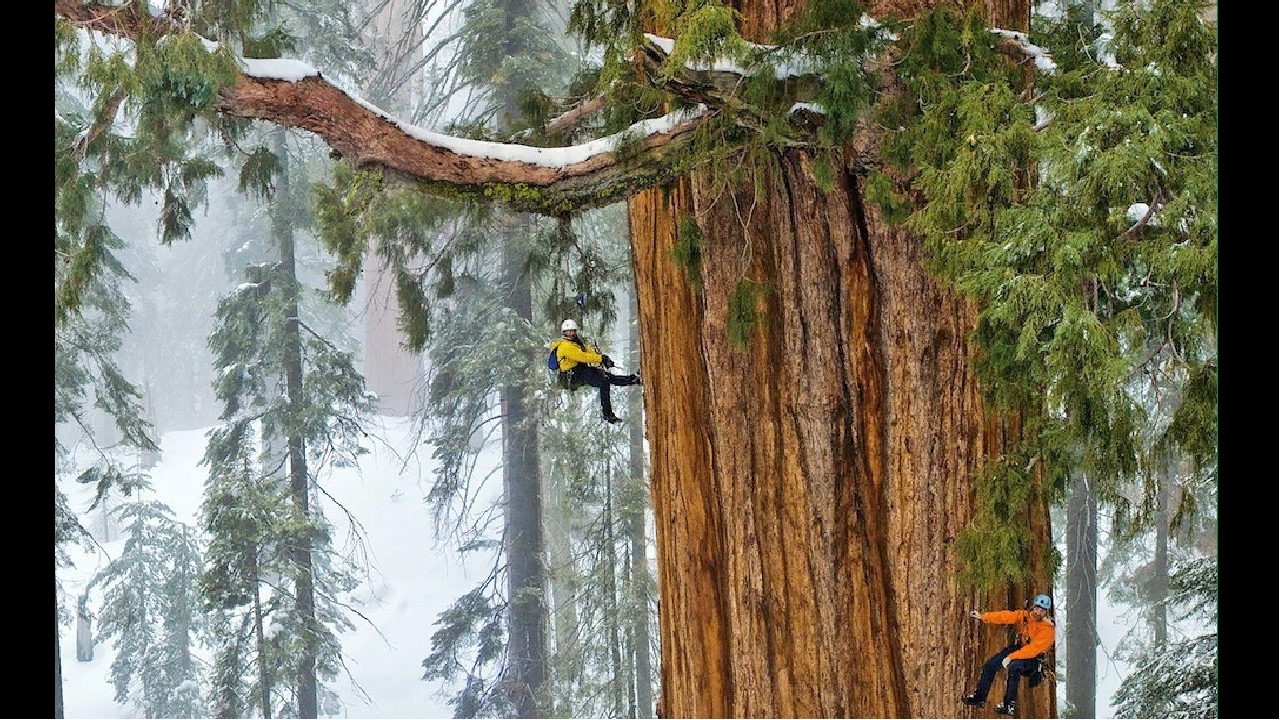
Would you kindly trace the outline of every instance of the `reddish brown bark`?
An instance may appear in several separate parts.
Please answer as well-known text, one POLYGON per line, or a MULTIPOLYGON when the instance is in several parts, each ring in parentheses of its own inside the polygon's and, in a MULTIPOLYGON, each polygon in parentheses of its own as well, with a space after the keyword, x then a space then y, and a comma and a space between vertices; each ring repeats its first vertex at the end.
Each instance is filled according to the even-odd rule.
MULTIPOLYGON (((1006 639, 966 619, 968 609, 1018 606, 1050 580, 1043 558, 1037 558, 1033 584, 1006 587, 989 597, 975 597, 961 589, 955 541, 973 514, 973 471, 983 459, 1001 451, 1018 431, 1016 419, 994 417, 985 410, 968 364, 975 309, 929 277, 920 238, 890 226, 862 198, 856 175, 843 174, 828 193, 818 189, 808 154, 794 150, 776 157, 780 168, 756 190, 746 181, 736 194, 713 194, 711 177, 700 172, 672 190, 646 192, 631 201, 633 245, 642 330, 646 404, 661 591, 662 711, 666 717, 946 717, 983 715, 958 703, 975 681, 979 664, 1006 639), (766 323, 741 351, 729 343, 729 297, 743 278, 767 287, 766 323), (705 234, 701 286, 693 288, 670 257, 679 216, 692 213, 705 234)), ((800 2, 736 2, 747 39, 763 40, 800 2)), ((1055 711, 1053 687, 1021 692, 1022 715, 1051 718, 1055 711)), ((1050 542, 1047 507, 1040 501, 1026 509, 1028 523, 1047 548, 1050 542)), ((850 146, 850 157, 874 157, 879 141, 867 133, 850 146)))
MULTIPOLYGON (((241 117, 262 119, 314 132, 356 167, 375 166, 394 170, 410 177, 462 187, 490 183, 516 183, 565 190, 600 181, 600 176, 621 172, 612 153, 602 152, 562 168, 499 158, 501 147, 494 143, 494 156, 463 154, 410 134, 386 117, 361 104, 319 76, 309 76, 296 81, 244 76, 238 83, 222 92, 218 105, 219 110, 241 117)), ((694 123, 687 123, 672 132, 648 136, 643 143, 646 148, 658 148, 692 129, 694 123)))
MULTIPOLYGON (((960 713, 959 697, 976 678, 976 667, 1005 640, 966 620, 967 609, 1020 605, 1034 587, 1007 588, 999 597, 978 598, 961 591, 955 541, 972 514, 972 472, 982 458, 1001 449, 1017 426, 986 415, 967 364, 973 308, 928 278, 918 237, 887 228, 861 201, 851 177, 826 195, 818 191, 803 152, 781 157, 784 173, 761 196, 709 197, 696 189, 646 193, 632 202, 632 229, 640 303, 648 432, 661 594, 663 712, 669 717, 949 717, 960 713), (743 276, 769 286, 768 323, 742 351, 730 346, 727 330, 728 297, 743 276), (683 210, 698 213, 707 235, 701 288, 694 291, 670 256, 676 219, 683 210)), ((1052 716, 1052 690, 1024 691, 1022 706, 1038 716, 1052 716)), ((1048 543, 1047 510, 1042 504, 1026 510, 1036 535, 1048 543)))

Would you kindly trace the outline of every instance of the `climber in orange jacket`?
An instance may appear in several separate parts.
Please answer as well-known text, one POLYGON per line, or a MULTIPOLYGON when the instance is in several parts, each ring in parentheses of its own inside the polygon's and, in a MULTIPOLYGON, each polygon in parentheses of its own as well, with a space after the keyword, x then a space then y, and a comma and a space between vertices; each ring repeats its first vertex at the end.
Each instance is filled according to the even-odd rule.
POLYGON ((984 663, 978 685, 974 693, 962 697, 962 703, 972 706, 984 706, 991 685, 997 672, 1003 667, 1008 672, 1003 702, 996 705, 995 712, 1011 716, 1015 714, 1019 681, 1023 675, 1029 676, 1029 686, 1039 685, 1042 655, 1055 644, 1056 630, 1049 613, 1052 609, 1052 599, 1047 595, 1041 594, 1034 597, 1028 610, 971 611, 970 616, 987 624, 1017 626, 1017 637, 1014 643, 1002 649, 984 663))

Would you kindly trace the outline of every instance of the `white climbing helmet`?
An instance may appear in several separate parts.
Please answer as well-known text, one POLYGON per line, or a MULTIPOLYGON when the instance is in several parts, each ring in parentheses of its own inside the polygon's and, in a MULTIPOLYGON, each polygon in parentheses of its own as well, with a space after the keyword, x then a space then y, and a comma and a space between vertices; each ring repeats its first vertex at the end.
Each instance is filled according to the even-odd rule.
POLYGON ((562 333, 571 330, 577 331, 579 329, 577 323, 572 319, 567 319, 562 322, 561 329, 562 333))

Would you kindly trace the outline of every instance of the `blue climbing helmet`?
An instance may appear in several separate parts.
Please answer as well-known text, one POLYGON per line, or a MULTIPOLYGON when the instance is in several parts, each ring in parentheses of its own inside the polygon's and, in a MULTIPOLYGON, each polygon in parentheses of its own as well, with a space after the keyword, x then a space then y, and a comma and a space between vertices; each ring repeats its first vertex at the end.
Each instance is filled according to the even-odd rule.
POLYGON ((1032 601, 1034 605, 1045 610, 1052 610, 1052 599, 1047 595, 1043 594, 1039 594, 1032 601))

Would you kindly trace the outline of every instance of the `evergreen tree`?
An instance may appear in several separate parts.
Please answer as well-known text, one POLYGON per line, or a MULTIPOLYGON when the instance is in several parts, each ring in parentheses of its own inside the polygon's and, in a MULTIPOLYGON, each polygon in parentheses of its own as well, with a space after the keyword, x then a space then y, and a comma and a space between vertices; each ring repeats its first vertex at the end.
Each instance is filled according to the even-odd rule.
MULTIPOLYGON (((539 471, 537 438, 525 374, 495 378, 502 436, 504 504, 504 565, 506 580, 506 656, 500 682, 518 718, 544 717, 549 703, 547 694, 548 664, 545 553, 542 519, 542 483, 539 471)), ((523 99, 537 89, 548 87, 566 55, 555 43, 547 5, 541 0, 472 0, 463 12, 459 74, 477 94, 478 124, 490 126, 497 133, 508 136, 520 129, 523 99)), ((490 225, 501 248, 496 254, 501 267, 497 280, 505 293, 503 305, 527 328, 533 320, 532 279, 528 272, 529 238, 537 235, 538 219, 499 212, 490 225)), ((529 359, 528 344, 506 345, 507 354, 514 350, 529 359)))
MULTIPOLYGON (((625 568, 620 514, 604 512, 608 502, 583 503, 582 492, 601 493, 611 474, 620 485, 620 460, 627 452, 616 447, 620 438, 598 422, 599 404, 594 391, 570 394, 555 388, 542 363, 547 335, 505 308, 504 284, 484 281, 486 269, 498 264, 477 247, 474 258, 449 264, 450 294, 435 301, 441 320, 433 326, 430 395, 427 402, 438 469, 429 497, 449 542, 467 552, 490 552, 503 546, 502 533, 488 524, 470 525, 475 517, 497 519, 497 515, 472 505, 485 478, 474 466, 479 453, 497 429, 491 399, 500 382, 521 382, 532 389, 542 469, 547 547, 546 599, 553 633, 548 645, 548 712, 559 717, 612 711, 623 702, 599 695, 610 654, 623 652, 624 625, 638 616, 605 605, 629 601, 619 579, 625 568), (614 543, 604 543, 602 531, 584 535, 589 527, 610 527, 614 543), (512 347, 540 348, 516 361, 510 359, 512 347), (568 489, 566 484, 590 484, 591 489, 568 489), (487 359, 506 356, 495 365, 487 359)), ((618 218, 600 212, 574 223, 580 233, 555 232, 534 237, 531 247, 539 247, 536 291, 544 300, 545 325, 558 329, 560 318, 587 310, 603 318, 611 315, 618 286, 625 281, 625 248, 619 244, 618 218)), ((500 628, 509 605, 500 594, 508 568, 501 557, 490 576, 441 617, 431 656, 424 663, 427 679, 460 680, 454 706, 473 712, 500 714, 516 711, 496 701, 505 685, 503 655, 479 652, 478 644, 490 638, 484 629, 500 628)), ((627 510, 644 516, 648 497, 641 478, 633 486, 627 510)), ((630 688, 635 679, 610 681, 630 688)), ((637 605, 648 609, 647 595, 637 605)))
POLYGON ((88 547, 92 542, 92 537, 80 523, 77 515, 71 507, 66 496, 57 483, 58 474, 55 478, 55 656, 55 695, 53 717, 58 718, 64 717, 64 705, 62 679, 61 648, 62 627, 71 622, 71 613, 66 609, 62 584, 58 570, 72 566, 68 552, 68 548, 73 545, 82 545, 88 547))
MULTIPOLYGON (((244 696, 225 684, 216 687, 220 713, 236 714, 255 707, 267 717, 277 712, 304 717, 316 717, 325 698, 322 683, 335 677, 342 661, 336 634, 352 626, 338 606, 338 596, 355 585, 350 572, 329 546, 329 527, 317 504, 316 463, 352 461, 362 451, 363 425, 376 407, 376 399, 369 396, 349 354, 315 333, 298 279, 298 262, 293 250, 290 184, 282 180, 272 189, 279 203, 272 221, 278 260, 248 268, 244 285, 218 307, 219 326, 210 340, 219 368, 216 392, 225 405, 222 426, 212 431, 204 461, 211 469, 201 516, 212 541, 204 586, 209 603, 229 615, 221 625, 218 683, 250 683, 257 691, 244 696), (257 672, 247 672, 246 658, 252 658, 257 672)), ((275 157, 286 158, 282 143, 277 143, 275 157)), ((280 178, 289 178, 286 164, 280 178)))
MULTIPOLYGON (((189 236, 194 222, 192 208, 206 197, 206 183, 224 171, 204 139, 219 132, 230 150, 241 150, 245 124, 219 122, 211 104, 217 98, 201 74, 212 69, 213 75, 236 68, 226 49, 248 57, 273 57, 293 43, 290 31, 271 14, 271 4, 251 2, 232 7, 206 6, 185 9, 184 21, 221 45, 223 53, 191 55, 192 46, 168 47, 158 57, 98 43, 96 38, 64 28, 58 39, 56 92, 64 112, 59 186, 63 209, 58 212, 60 266, 76 270, 56 289, 57 316, 85 307, 85 286, 112 266, 101 259, 117 240, 101 215, 83 211, 114 201, 127 205, 144 199, 152 188, 161 196, 161 240, 166 243, 189 236), (205 112, 168 114, 176 105, 190 100, 203 105, 205 112)), ((348 587, 351 580, 337 571, 317 584, 311 573, 327 568, 327 558, 310 556, 313 530, 323 536, 323 525, 310 516, 304 438, 309 438, 318 454, 344 450, 356 421, 352 415, 308 420, 305 409, 322 404, 302 396, 300 349, 277 377, 286 379, 291 410, 285 429, 268 427, 264 432, 268 446, 283 438, 291 453, 290 480, 295 505, 282 508, 304 517, 282 515, 267 546, 291 558, 291 564, 273 566, 274 571, 291 570, 298 607, 283 606, 265 616, 283 630, 272 637, 259 637, 259 649, 274 647, 278 657, 295 660, 298 670, 284 673, 284 686, 298 695, 293 712, 314 717, 323 698, 318 697, 315 675, 332 676, 336 662, 332 651, 319 658, 327 637, 320 627, 343 628, 342 614, 315 602, 317 591, 324 598, 348 587)), ((314 3, 303 12, 291 13, 288 19, 310 37, 307 47, 311 57, 321 58, 336 77, 360 61, 344 40, 355 33, 344 3, 314 3)), ((322 368, 309 392, 348 405, 337 412, 368 407, 348 358, 321 342, 309 358, 322 368)), ((278 163, 268 149, 248 150, 241 186, 262 189, 278 163)), ((276 312, 293 319, 281 321, 298 336, 297 311, 289 303, 295 278, 291 257, 281 264, 289 273, 275 276, 276 312)), ((258 707, 270 716, 269 692, 263 692, 258 707)), ((300 340, 276 345, 281 352, 302 347, 300 340)), ((281 331, 277 328, 272 340, 280 342, 281 331)), ((281 417, 266 414, 268 423, 281 417)))
MULTIPOLYGON (((553 693, 557 716, 651 717, 653 677, 639 665, 637 642, 649 649, 649 628, 654 621, 652 588, 645 561, 648 545, 644 531, 649 505, 643 444, 596 423, 600 405, 595 389, 585 388, 571 393, 553 389, 542 405, 541 441, 547 492, 546 518, 552 623, 553 693)), ((615 321, 616 297, 626 298, 628 248, 619 243, 626 235, 621 214, 606 210, 583 215, 561 271, 548 274, 547 315, 576 317, 565 301, 604 295, 609 301, 598 313, 606 318, 599 334, 586 333, 590 342, 598 342, 622 362, 638 357, 630 339, 618 329, 632 326, 630 313, 615 321)), ((639 396, 614 390, 614 403, 630 421, 623 427, 641 433, 639 396)), ((584 327, 596 327, 595 313, 584 327)))
MULTIPOLYGON (((509 307, 508 285, 496 279, 486 284, 482 258, 502 253, 501 248, 481 251, 474 261, 453 265, 456 285, 450 297, 436 301, 445 318, 437 326, 430 351, 431 367, 426 420, 430 423, 432 452, 438 464, 428 497, 439 521, 438 532, 463 554, 479 552, 493 557, 493 569, 472 591, 457 600, 440 618, 441 629, 432 634, 432 654, 424 661, 425 679, 463 680, 451 701, 459 717, 514 716, 529 712, 527 705, 547 702, 542 680, 531 686, 522 667, 537 679, 539 671, 528 664, 530 657, 512 658, 510 644, 513 603, 531 605, 537 629, 546 625, 540 537, 513 537, 518 531, 511 528, 512 516, 541 524, 539 501, 512 495, 511 468, 482 469, 488 473, 499 473, 504 489, 495 505, 488 505, 494 474, 481 474, 475 464, 480 452, 508 431, 497 400, 501 387, 521 386, 544 379, 527 357, 512 359, 512 348, 535 346, 538 340, 529 324, 509 307), (520 584, 513 582, 513 552, 520 549, 520 542, 529 543, 523 563, 536 562, 537 573, 520 584), (459 659, 473 656, 469 664, 459 659)), ((541 656, 546 650, 544 642, 535 638, 529 647, 541 656)), ((536 468, 531 482, 540 483, 536 468)))
POLYGON ((241 427, 237 435, 222 429, 212 432, 205 459, 211 468, 201 508, 201 525, 209 537, 208 563, 201 578, 201 594, 212 613, 212 642, 216 655, 212 689, 214 717, 252 717, 255 711, 270 718, 274 709, 275 684, 281 681, 272 674, 278 663, 266 641, 266 621, 284 601, 273 593, 265 592, 283 572, 281 552, 269 542, 270 519, 288 513, 277 478, 263 476, 252 461, 257 446, 251 428, 241 427), (241 458, 240 462, 219 462, 218 457, 241 458))
POLYGON ((1137 654, 1135 670, 1123 680, 1114 697, 1118 718, 1209 718, 1218 717, 1218 652, 1217 613, 1218 565, 1216 556, 1189 561, 1180 565, 1171 575, 1173 590, 1167 602, 1171 609, 1179 608, 1181 620, 1195 619, 1195 625, 1208 630, 1185 637, 1147 645, 1137 654))
MULTIPOLYGON (((433 338, 427 408, 436 458, 442 463, 429 497, 441 518, 464 523, 473 494, 472 466, 493 422, 500 426, 505 458, 502 468, 505 504, 502 555, 496 559, 495 574, 457 605, 485 612, 483 617, 450 612, 436 638, 443 643, 476 636, 474 630, 498 622, 489 612, 504 614, 509 647, 489 667, 479 661, 472 665, 454 704, 468 712, 508 712, 523 716, 541 714, 555 700, 543 686, 555 662, 546 639, 548 579, 545 572, 537 434, 543 408, 538 398, 546 379, 536 359, 543 342, 539 329, 577 311, 612 315, 612 292, 589 247, 571 232, 568 217, 553 227, 529 218, 473 213, 461 228, 448 234, 447 250, 431 261, 435 218, 414 221, 381 219, 383 206, 401 212, 416 208, 436 213, 448 208, 400 201, 364 211, 380 235, 411 251, 392 250, 385 255, 402 276, 400 301, 411 343, 420 336, 414 330, 430 322, 433 338), (414 290, 406 290, 405 271, 416 253, 432 271, 411 277, 414 290), (534 293, 550 311, 546 318, 535 314, 534 293), (510 708, 495 698, 495 691, 516 696, 510 708), (495 397, 502 412, 492 416, 495 397), (505 581, 505 598, 495 596, 505 581), (576 281, 573 293, 565 287, 576 281)), ((471 3, 463 13, 455 78, 470 89, 470 99, 454 130, 478 137, 509 137, 530 123, 544 121, 554 102, 543 94, 565 71, 565 49, 556 47, 543 3, 471 3)), ((428 678, 452 678, 463 671, 453 662, 461 648, 435 648, 425 663, 428 678)), ((490 546, 472 539, 458 544, 472 550, 490 546)), ((441 533, 452 534, 459 525, 450 524, 441 533)))
MULTIPOLYGON (((55 81, 55 533, 56 641, 60 647, 62 625, 69 619, 56 569, 70 565, 67 548, 78 543, 87 546, 93 539, 60 484, 63 479, 95 486, 95 497, 87 512, 104 507, 111 497, 126 495, 147 486, 148 479, 138 466, 140 454, 157 450, 141 404, 141 393, 120 368, 116 358, 131 310, 122 285, 133 278, 117 257, 123 242, 103 221, 105 202, 101 191, 119 182, 107 169, 76 163, 74 158, 98 141, 91 113, 74 89, 55 81), (102 427, 97 418, 105 417, 111 426, 102 427)), ((59 68, 75 67, 81 59, 71 52, 55 60, 59 68)), ((55 712, 59 717, 63 706, 58 657, 55 712)))
POLYGON ((86 587, 86 594, 99 585, 103 588, 103 605, 98 617, 100 638, 116 638, 116 654, 110 673, 117 703, 135 705, 145 718, 193 718, 209 716, 206 689, 207 663, 200 652, 209 634, 197 586, 203 557, 195 530, 175 520, 169 507, 156 501, 139 501, 122 505, 116 512, 125 528, 126 540, 121 555, 98 572, 86 587))
MULTIPOLYGON (((1216 586, 1217 487, 1215 457, 1213 466, 1201 468, 1175 451, 1177 444, 1169 438, 1176 425, 1172 411, 1183 408, 1177 388, 1160 374, 1178 363, 1165 363, 1130 387, 1135 397, 1140 397, 1151 419, 1143 435, 1141 473, 1119 489, 1111 519, 1107 553, 1099 571, 1107 579, 1108 595, 1115 607, 1128 608, 1124 615, 1136 618, 1115 651, 1118 657, 1129 662, 1146 679, 1136 681, 1127 694, 1131 702, 1142 703, 1133 687, 1151 680, 1151 656, 1155 649, 1178 645, 1188 632, 1201 636, 1183 649, 1194 652, 1180 655, 1190 679, 1182 687, 1200 699, 1172 699, 1169 712, 1187 712, 1178 704, 1185 701, 1202 706, 1207 692, 1216 704, 1216 667, 1206 671, 1204 665, 1217 657, 1205 659, 1205 641, 1216 645, 1216 633, 1202 633, 1203 627, 1188 622, 1216 621, 1216 612, 1205 612, 1205 603, 1195 602, 1195 612, 1175 617, 1175 611, 1187 605, 1188 582, 1174 578, 1178 568, 1198 568, 1195 581, 1216 586)), ((1166 671, 1169 662, 1161 661, 1166 671)))
MULTIPOLYGON (((935 196, 973 199, 955 204, 935 202, 911 221, 932 235, 939 271, 981 302, 979 374, 992 401, 1029 410, 1021 449, 1005 460, 1042 458, 1059 494, 1074 470, 1094 480, 1102 503, 1125 506, 1118 488, 1139 472, 1150 421, 1143 398, 1130 392, 1133 377, 1156 372, 1177 386, 1178 408, 1164 444, 1206 471, 1214 466, 1216 371, 1216 45, 1213 30, 1200 19, 1203 3, 1169 0, 1145 8, 1125 3, 1110 19, 1116 35, 1101 56, 1086 56, 1077 45, 1062 45, 1063 72, 1044 76, 1043 127, 962 127, 954 152, 927 174, 935 196), (1041 158, 1037 181, 993 171, 988 146, 1041 158), (978 231, 956 243, 942 227, 962 217, 978 231)), ((950 107, 966 117, 983 92, 950 107)), ((1000 543, 972 545, 974 568, 986 566, 976 555, 1000 543)), ((1068 33, 1047 36, 1050 50, 1068 33)), ((999 526, 979 515, 978 527, 999 526)))
MULTIPOLYGON (((629 547, 623 568, 624 588, 620 621, 624 623, 626 637, 625 654, 632 671, 633 705, 626 714, 630 717, 654 718, 658 679, 653 669, 659 649, 656 644, 657 594, 650 566, 649 523, 651 512, 644 430, 640 423, 632 422, 628 446, 627 477, 619 497, 619 510, 629 547)), ((638 319, 636 315, 636 300, 633 286, 626 316, 631 360, 638 366, 640 356, 638 319)), ((628 392, 630 402, 638 406, 641 401, 639 386, 632 386, 628 392)))
MULTIPOLYGON (((1046 186, 1059 189, 1062 225, 1071 229, 1073 265, 1091 269, 1082 279, 1086 312, 1108 330, 1100 334, 1083 324, 1093 342, 1105 337, 1113 349, 1082 365, 1101 369, 1108 354, 1118 358, 1112 374, 1093 379, 1090 392, 1074 388, 1067 393, 1086 400, 1074 413, 1088 423, 1070 423, 1087 432, 1068 432, 1083 441, 1091 498, 1114 513, 1110 566, 1113 588, 1130 597, 1152 622, 1141 624, 1159 640, 1163 632, 1165 556, 1170 531, 1212 521, 1214 511, 1188 490, 1216 476, 1216 414, 1216 102, 1215 42, 1201 2, 1161 2, 1145 7, 1124 2, 1094 25, 1082 7, 1070 7, 1066 21, 1042 26, 1061 72, 1052 79, 1046 133, 1057 148, 1046 186), (1154 562, 1138 566, 1139 583, 1127 569, 1134 550, 1155 540, 1154 562), (1116 238, 1099 243, 1097 230, 1110 222, 1116 238), (1110 382, 1115 388, 1110 399, 1095 390, 1110 382), (1173 475, 1183 489, 1171 495, 1173 475), (1104 43, 1103 27, 1114 37, 1104 43), (1176 512, 1169 504, 1180 497, 1176 512)), ((1083 607, 1068 617, 1068 643, 1081 655, 1093 644, 1092 609, 1083 607)), ((1084 681, 1092 685, 1092 657, 1067 673, 1068 698, 1084 697, 1074 689, 1084 681)), ((1074 342, 1075 352, 1106 347, 1074 342)), ((1088 536, 1081 551, 1092 557, 1088 536)))
POLYGON ((555 692, 557 717, 643 717, 652 715, 652 708, 638 708, 638 699, 654 680, 636 669, 636 627, 646 628, 651 621, 651 586, 633 578, 645 572, 633 566, 631 518, 648 509, 647 487, 629 476, 628 447, 608 444, 602 439, 598 450, 585 457, 580 451, 576 459, 567 448, 548 476, 555 487, 556 506, 548 509, 548 526, 557 526, 566 536, 566 548, 559 558, 552 556, 553 622, 564 627, 555 633, 555 692))
MULTIPOLYGON (((1059 682, 1065 678, 1064 717, 1091 718, 1096 716, 1097 657, 1100 640, 1098 629, 1096 603, 1099 584, 1097 572, 1099 520, 1095 482, 1082 472, 1071 472, 1068 479, 1065 511, 1054 516, 1055 528, 1061 531, 1065 565, 1059 592, 1055 592, 1057 613, 1063 636, 1060 652, 1055 652, 1056 664, 1066 672, 1057 675, 1059 682)), ((1103 28, 1096 22, 1094 2, 1068 3, 1063 18, 1053 18, 1039 15, 1033 19, 1033 29, 1051 39, 1055 64, 1060 71, 1096 67, 1097 43, 1103 28)))

